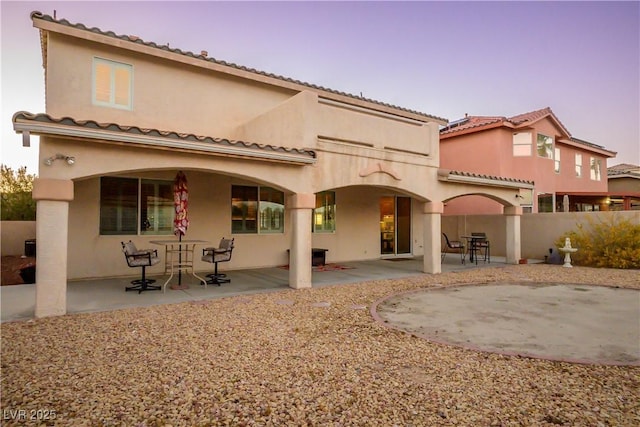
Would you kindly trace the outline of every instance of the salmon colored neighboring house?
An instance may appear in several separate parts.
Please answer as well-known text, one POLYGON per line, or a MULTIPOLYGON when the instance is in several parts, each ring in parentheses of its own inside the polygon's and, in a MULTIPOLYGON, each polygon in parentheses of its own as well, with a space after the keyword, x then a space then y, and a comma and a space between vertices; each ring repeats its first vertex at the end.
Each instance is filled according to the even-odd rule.
MULTIPOLYGON (((512 117, 490 116, 469 116, 450 123, 440 131, 440 154, 441 168, 466 171, 493 176, 506 176, 535 182, 533 191, 522 190, 520 200, 525 212, 551 212, 564 210, 565 194, 569 197, 570 211, 586 210, 574 196, 584 192, 607 193, 607 159, 615 157, 616 153, 597 145, 573 137, 549 107, 512 117)), ((446 202, 444 214, 487 214, 502 213, 502 206, 484 197, 468 196, 446 202)))

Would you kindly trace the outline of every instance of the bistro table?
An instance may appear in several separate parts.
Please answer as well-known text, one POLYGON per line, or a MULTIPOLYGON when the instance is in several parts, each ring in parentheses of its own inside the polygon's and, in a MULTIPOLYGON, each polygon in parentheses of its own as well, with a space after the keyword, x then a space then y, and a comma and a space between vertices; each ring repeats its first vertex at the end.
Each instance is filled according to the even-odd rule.
POLYGON ((194 268, 194 250, 196 245, 209 245, 210 241, 190 239, 177 240, 173 239, 171 240, 161 240, 149 241, 153 244, 165 247, 165 269, 164 274, 170 273, 169 277, 163 285, 163 292, 165 292, 167 284, 171 281, 175 273, 178 272, 178 283, 169 287, 174 290, 189 289, 188 285, 182 283, 182 271, 186 271, 202 282, 206 284, 206 280, 195 273, 194 268))
POLYGON ((486 240, 486 236, 472 235, 463 235, 461 237, 467 240, 468 250, 470 263, 474 263, 474 258, 477 265, 477 254, 476 252, 478 247, 477 244, 478 241, 486 240))

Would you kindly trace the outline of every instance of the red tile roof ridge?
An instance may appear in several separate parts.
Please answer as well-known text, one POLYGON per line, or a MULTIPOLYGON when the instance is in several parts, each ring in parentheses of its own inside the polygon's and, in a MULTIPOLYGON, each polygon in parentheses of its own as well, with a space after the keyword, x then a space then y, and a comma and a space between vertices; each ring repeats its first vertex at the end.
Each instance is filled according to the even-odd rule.
POLYGON ((196 54, 190 51, 186 51, 176 48, 171 48, 168 44, 164 45, 159 45, 154 42, 148 42, 137 36, 123 35, 119 35, 112 31, 104 31, 96 27, 88 27, 81 23, 74 24, 65 19, 57 19, 50 16, 39 11, 34 11, 30 14, 31 19, 40 19, 74 28, 83 30, 131 42, 140 44, 207 61, 263 76, 274 78, 279 80, 304 86, 317 90, 364 101, 370 103, 421 116, 444 122, 448 120, 443 118, 407 108, 344 92, 305 82, 291 78, 224 61, 205 56, 206 50, 196 54))
POLYGON ((508 118, 509 122, 516 124, 520 124, 526 122, 537 120, 553 113, 550 107, 545 107, 545 108, 532 111, 516 115, 508 118))
POLYGON ((636 165, 627 163, 619 163, 621 164, 614 165, 607 168, 609 170, 623 170, 625 171, 631 169, 640 169, 640 165, 636 165))

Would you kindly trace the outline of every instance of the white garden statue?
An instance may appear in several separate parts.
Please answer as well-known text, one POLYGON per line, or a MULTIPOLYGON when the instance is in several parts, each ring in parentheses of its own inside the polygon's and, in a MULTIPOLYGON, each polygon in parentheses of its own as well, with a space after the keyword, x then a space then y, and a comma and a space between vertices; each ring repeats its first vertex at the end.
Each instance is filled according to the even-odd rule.
POLYGON ((560 251, 565 253, 565 255, 563 267, 567 267, 570 268, 572 267, 570 254, 575 252, 579 249, 575 248, 572 248, 570 239, 568 236, 565 240, 565 244, 564 247, 559 248, 560 251))

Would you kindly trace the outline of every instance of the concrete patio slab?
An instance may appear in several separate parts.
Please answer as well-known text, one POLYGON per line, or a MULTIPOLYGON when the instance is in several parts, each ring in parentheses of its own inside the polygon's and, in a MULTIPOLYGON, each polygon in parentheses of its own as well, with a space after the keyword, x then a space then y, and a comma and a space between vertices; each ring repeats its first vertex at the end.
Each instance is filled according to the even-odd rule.
MULTIPOLYGON (((111 310, 203 300, 255 293, 292 290, 288 285, 288 270, 283 268, 268 268, 226 271, 232 279, 231 283, 220 286, 211 285, 206 288, 190 275, 183 275, 183 282, 189 285, 188 289, 160 291, 148 291, 141 294, 123 291, 129 284, 133 277, 92 280, 69 281, 67 289, 67 314, 111 310)), ((317 287, 366 281, 407 277, 422 274, 422 257, 400 258, 340 263, 350 268, 341 270, 314 272, 312 276, 313 286, 317 287)), ((0 286, 1 311, 0 321, 28 320, 34 317, 36 285, 28 285, 0 286)), ((504 265, 504 258, 492 257, 492 263, 468 264, 462 265, 454 253, 449 255, 442 264, 442 272, 460 271, 504 265)), ((168 277, 150 274, 161 285, 168 277)))
POLYGON ((377 303, 372 309, 375 318, 385 325, 412 333, 432 341, 488 352, 564 361, 613 365, 640 365, 640 291, 600 286, 528 283, 518 283, 452 287, 424 290, 391 296, 377 303))

